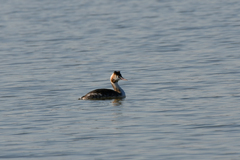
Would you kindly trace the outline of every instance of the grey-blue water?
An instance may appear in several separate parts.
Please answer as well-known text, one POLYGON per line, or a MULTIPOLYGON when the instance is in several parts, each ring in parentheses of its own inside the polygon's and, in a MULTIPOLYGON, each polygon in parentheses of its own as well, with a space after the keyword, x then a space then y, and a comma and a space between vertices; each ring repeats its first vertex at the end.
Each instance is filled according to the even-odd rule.
POLYGON ((240 9, 240 0, 234 0, 221 1, 217 0, 148 0, 123 0, 119 1, 109 0, 72 0, 68 1, 58 0, 21 0, 1 1, 0 12, 0 159, 68 159, 120 160, 124 159, 145 160, 161 159, 168 160, 201 160, 205 159, 234 160, 240 160, 240 9), (120 70, 122 74, 129 81, 119 81, 120 86, 125 90, 127 98, 123 100, 87 101, 77 99, 90 91, 99 88, 111 88, 109 78, 114 70, 120 70))

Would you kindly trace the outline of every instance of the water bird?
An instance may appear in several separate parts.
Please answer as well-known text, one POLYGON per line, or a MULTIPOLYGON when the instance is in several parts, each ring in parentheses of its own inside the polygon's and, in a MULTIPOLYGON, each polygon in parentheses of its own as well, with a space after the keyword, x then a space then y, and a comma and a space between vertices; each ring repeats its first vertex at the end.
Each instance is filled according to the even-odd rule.
POLYGON ((110 77, 110 81, 112 86, 114 90, 108 89, 97 89, 90 92, 78 99, 81 100, 93 100, 108 99, 125 98, 126 96, 126 95, 123 89, 119 86, 118 81, 121 80, 128 80, 124 78, 123 78, 120 72, 121 71, 114 71, 110 77))

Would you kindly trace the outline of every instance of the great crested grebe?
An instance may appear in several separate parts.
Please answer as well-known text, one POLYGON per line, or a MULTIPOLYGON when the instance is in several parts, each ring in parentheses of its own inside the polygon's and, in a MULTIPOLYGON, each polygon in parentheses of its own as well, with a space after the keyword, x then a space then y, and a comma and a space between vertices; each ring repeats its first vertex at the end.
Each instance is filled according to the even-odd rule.
POLYGON ((110 77, 110 81, 114 90, 108 89, 97 89, 90 92, 78 99, 81 100, 86 100, 105 99, 123 98, 127 97, 126 96, 124 90, 118 85, 118 81, 121 80, 126 80, 128 79, 124 79, 121 74, 120 71, 114 71, 112 75, 110 77))

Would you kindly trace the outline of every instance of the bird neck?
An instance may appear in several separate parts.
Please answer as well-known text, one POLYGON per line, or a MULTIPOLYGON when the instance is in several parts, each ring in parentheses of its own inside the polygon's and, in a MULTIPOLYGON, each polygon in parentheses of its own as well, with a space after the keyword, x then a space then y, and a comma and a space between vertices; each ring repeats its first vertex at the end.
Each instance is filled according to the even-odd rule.
POLYGON ((123 89, 118 85, 118 82, 113 83, 112 81, 111 83, 113 88, 116 92, 120 93, 124 93, 123 89))

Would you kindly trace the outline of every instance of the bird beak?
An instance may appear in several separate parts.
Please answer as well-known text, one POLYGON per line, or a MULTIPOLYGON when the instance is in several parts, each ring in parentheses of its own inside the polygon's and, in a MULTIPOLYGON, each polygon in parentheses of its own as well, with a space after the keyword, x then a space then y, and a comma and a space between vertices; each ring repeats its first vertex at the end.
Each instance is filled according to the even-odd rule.
POLYGON ((123 80, 127 81, 128 80, 122 77, 119 78, 122 80, 123 80))

